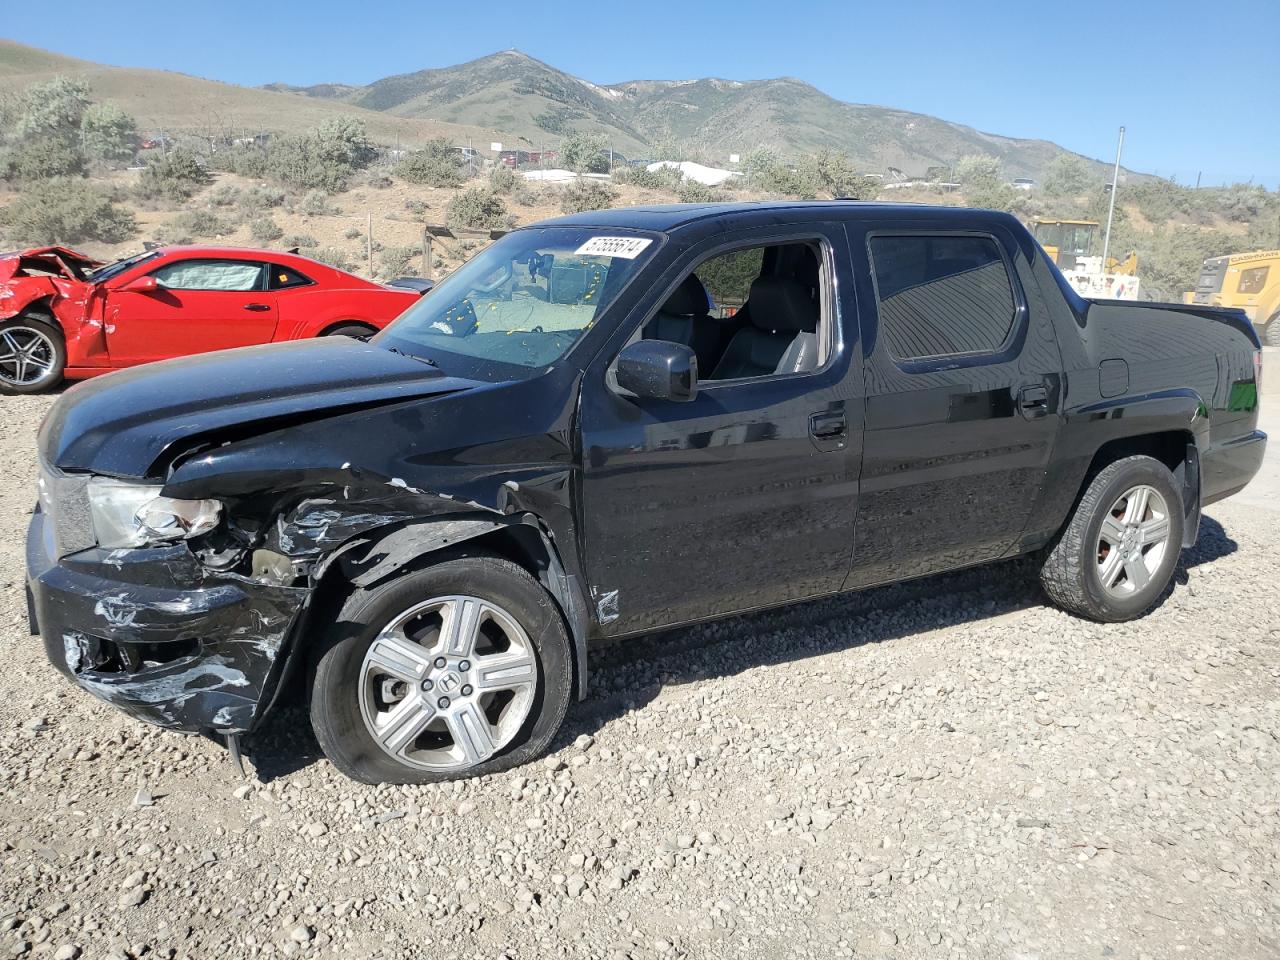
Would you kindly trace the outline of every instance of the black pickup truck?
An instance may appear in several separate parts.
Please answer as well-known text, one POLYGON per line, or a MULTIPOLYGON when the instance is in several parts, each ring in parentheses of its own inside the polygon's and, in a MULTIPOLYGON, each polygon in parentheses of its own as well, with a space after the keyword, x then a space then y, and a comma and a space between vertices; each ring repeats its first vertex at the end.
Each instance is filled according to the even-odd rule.
POLYGON ((27 543, 32 622, 54 664, 82 687, 138 718, 173 729, 223 735, 233 748, 299 680, 307 689, 319 744, 340 770, 361 781, 419 782, 492 772, 530 760, 550 744, 573 694, 585 696, 590 643, 1021 555, 1037 557, 1046 594, 1081 617, 1113 622, 1143 615, 1167 588, 1181 548, 1195 542, 1202 507, 1241 489, 1259 469, 1266 438, 1257 428, 1260 341, 1242 312, 1214 308, 1080 300, 1016 219, 989 211, 835 202, 638 207, 581 214, 516 230, 477 255, 368 344, 340 337, 227 351, 114 374, 68 390, 40 431, 40 498, 27 543))

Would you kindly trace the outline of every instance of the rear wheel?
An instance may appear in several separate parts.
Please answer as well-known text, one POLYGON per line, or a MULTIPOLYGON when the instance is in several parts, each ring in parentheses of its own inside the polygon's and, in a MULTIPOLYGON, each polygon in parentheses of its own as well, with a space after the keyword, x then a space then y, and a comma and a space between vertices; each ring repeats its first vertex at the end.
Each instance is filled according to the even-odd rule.
POLYGON ((358 339, 366 340, 378 331, 366 325, 355 323, 349 323, 337 326, 325 332, 324 336, 345 336, 358 339))
POLYGON ((335 621, 340 630, 316 666, 312 684, 311 721, 322 750, 342 773, 364 783, 422 783, 494 773, 534 759, 545 750, 563 720, 570 697, 572 667, 568 634, 556 603, 526 571, 508 561, 482 555, 446 561, 352 596, 335 621))
POLYGON ((0 391, 18 394, 36 393, 52 387, 61 382, 65 365, 65 343, 61 331, 47 319, 37 315, 24 315, 0 324, 0 391))
POLYGON ((1172 474, 1165 465, 1148 456, 1131 456, 1108 465, 1092 479, 1069 521, 1046 556, 1040 576, 1046 593, 1060 606, 1072 613, 1094 620, 1116 622, 1137 618, 1149 610, 1166 588, 1178 560, 1183 534, 1183 505, 1172 474))
POLYGON ((1280 347, 1280 313, 1278 313, 1270 319, 1263 333, 1263 340, 1267 345, 1275 347, 1280 347))

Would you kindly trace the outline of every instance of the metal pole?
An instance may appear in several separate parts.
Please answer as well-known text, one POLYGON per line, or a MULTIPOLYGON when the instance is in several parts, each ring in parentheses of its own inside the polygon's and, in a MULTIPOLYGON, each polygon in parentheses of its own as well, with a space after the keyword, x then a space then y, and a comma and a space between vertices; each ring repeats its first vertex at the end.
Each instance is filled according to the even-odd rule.
POLYGON ((371 224, 371 212, 367 212, 367 222, 366 226, 367 248, 368 274, 371 279, 374 276, 373 265, 373 254, 371 224))
POLYGON ((1125 127, 1121 126, 1119 130, 1119 137, 1110 195, 1107 224, 1105 233, 1101 267, 1104 275, 1107 271, 1107 262, 1111 235, 1119 172, 1125 132, 1125 127))

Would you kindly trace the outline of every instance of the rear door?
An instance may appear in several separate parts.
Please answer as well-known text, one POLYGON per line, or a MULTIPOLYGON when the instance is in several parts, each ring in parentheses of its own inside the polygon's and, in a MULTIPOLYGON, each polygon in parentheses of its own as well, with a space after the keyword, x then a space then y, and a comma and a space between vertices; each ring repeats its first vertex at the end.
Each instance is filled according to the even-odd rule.
POLYGON ((1014 549, 1041 492, 1060 418, 1061 362, 1048 316, 1026 297, 1016 264, 1026 261, 1012 234, 997 224, 983 233, 918 225, 905 232, 897 222, 859 224, 852 239, 864 326, 866 413, 862 478, 852 571, 847 585, 853 587, 922 575, 997 558, 1014 549))
POLYGON ((109 291, 106 310, 108 347, 114 364, 125 365, 271 341, 278 318, 274 293, 267 291, 266 265, 260 261, 208 258, 194 258, 168 261, 147 273, 156 279, 157 289, 147 292, 116 289, 109 291))

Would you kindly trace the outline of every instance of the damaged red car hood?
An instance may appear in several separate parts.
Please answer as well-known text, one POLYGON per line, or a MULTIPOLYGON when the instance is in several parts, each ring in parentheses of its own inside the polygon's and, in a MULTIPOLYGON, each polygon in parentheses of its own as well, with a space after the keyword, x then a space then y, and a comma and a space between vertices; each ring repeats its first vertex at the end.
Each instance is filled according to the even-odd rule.
POLYGON ((48 246, 19 251, 0 253, 0 281, 12 278, 19 268, 23 260, 44 260, 51 268, 61 271, 62 267, 60 262, 90 270, 102 266, 103 262, 66 247, 58 246, 48 246))
POLYGON ((269 430, 289 422, 372 405, 379 405, 456 392, 479 385, 474 381, 450 377, 415 359, 344 336, 235 349, 156 363, 91 380, 70 389, 56 402, 40 428, 39 449, 43 462, 60 470, 134 479, 154 477, 162 460, 201 443, 212 444, 269 430))

